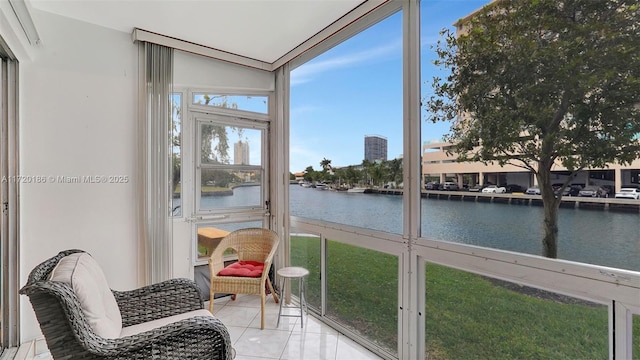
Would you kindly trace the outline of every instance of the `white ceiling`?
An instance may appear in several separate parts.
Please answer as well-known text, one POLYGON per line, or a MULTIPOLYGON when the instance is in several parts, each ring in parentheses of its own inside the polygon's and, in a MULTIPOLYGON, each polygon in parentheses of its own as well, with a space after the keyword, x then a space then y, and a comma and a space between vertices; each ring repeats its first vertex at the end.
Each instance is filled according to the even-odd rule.
POLYGON ((265 62, 272 63, 365 1, 366 0, 29 0, 29 4, 34 8, 121 31, 131 33, 134 27, 187 41, 265 62))

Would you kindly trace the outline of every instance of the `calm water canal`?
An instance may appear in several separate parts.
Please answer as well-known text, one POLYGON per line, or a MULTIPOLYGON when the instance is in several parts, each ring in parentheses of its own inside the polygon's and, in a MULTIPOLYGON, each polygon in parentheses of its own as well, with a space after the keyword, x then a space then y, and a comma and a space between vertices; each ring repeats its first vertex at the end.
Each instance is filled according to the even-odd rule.
MULTIPOLYGON (((422 198, 422 235, 427 238, 482 246, 537 255, 541 254, 543 209, 539 206, 482 203, 422 198)), ((569 260, 640 271, 640 218, 639 214, 623 213, 598 210, 560 209, 559 220, 559 258, 569 260)), ((339 192, 302 187, 298 185, 290 185, 290 206, 292 215, 338 223, 398 234, 402 232, 402 196, 339 192)), ((235 187, 233 196, 202 197, 203 207, 225 207, 257 203, 259 198, 259 187, 235 187)))
MULTIPOLYGON (((457 242, 539 255, 541 251, 542 226, 543 216, 542 207, 535 206, 468 202, 422 198, 422 235, 430 239, 457 242)), ((640 215, 597 210, 560 209, 559 220, 559 258, 564 259, 640 271, 640 215)), ((290 190, 290 203, 292 215, 345 224, 393 233, 402 233, 402 196, 338 192, 291 185, 290 190)))

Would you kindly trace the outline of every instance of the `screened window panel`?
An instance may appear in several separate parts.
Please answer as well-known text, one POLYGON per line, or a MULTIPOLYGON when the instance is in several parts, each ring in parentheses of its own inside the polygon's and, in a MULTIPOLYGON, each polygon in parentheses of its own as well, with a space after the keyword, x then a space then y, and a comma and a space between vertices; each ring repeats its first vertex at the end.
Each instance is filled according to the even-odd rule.
POLYGON ((193 96, 192 103, 198 105, 202 105, 219 108, 246 111, 264 114, 268 114, 268 97, 258 95, 254 96, 240 95, 226 95, 211 93, 194 93, 193 96))
POLYGON ((608 310, 607 306, 495 279, 489 278, 443 266, 426 263, 425 316, 426 357, 449 359, 484 358, 517 359, 606 359, 608 355, 608 310))

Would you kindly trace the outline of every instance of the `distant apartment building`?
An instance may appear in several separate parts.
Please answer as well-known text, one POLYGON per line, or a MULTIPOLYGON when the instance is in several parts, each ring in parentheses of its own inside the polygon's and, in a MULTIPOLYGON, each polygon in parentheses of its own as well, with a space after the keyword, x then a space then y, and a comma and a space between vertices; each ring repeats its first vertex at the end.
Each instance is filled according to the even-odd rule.
MULTIPOLYGON (((423 182, 436 181, 442 183, 446 181, 454 181, 461 187, 465 185, 472 186, 478 184, 482 185, 488 183, 501 185, 516 184, 526 187, 538 185, 533 173, 513 165, 500 166, 496 163, 485 164, 480 162, 458 162, 455 154, 449 152, 454 144, 443 142, 433 143, 425 142, 423 146, 422 161, 422 172, 423 182)), ((640 159, 637 159, 630 164, 623 165, 616 163, 610 163, 604 168, 587 169, 580 171, 571 182, 575 184, 608 185, 618 190, 624 185, 640 184, 640 159)), ((552 169, 552 182, 563 182, 569 175, 569 171, 557 162, 552 169)))
POLYGON ((244 142, 240 140, 234 144, 234 164, 239 165, 250 165, 249 146, 248 140, 244 142))
POLYGON ((366 135, 364 141, 364 160, 368 161, 373 162, 377 160, 386 161, 387 159, 387 138, 381 136, 375 135, 366 135))

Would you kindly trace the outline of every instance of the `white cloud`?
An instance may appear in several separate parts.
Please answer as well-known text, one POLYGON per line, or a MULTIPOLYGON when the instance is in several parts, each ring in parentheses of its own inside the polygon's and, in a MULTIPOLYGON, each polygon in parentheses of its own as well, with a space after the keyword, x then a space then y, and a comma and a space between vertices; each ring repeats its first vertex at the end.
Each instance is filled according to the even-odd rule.
POLYGON ((312 113, 317 110, 320 109, 318 106, 310 105, 302 105, 304 106, 300 106, 292 107, 290 110, 290 118, 295 119, 301 118, 302 117, 306 114, 312 113))
POLYGON ((335 69, 353 66, 365 62, 387 56, 394 53, 399 54, 399 49, 401 49, 401 41, 396 41, 368 50, 318 61, 312 61, 293 70, 291 74, 291 86, 293 86, 311 81, 316 77, 325 72, 335 69))

